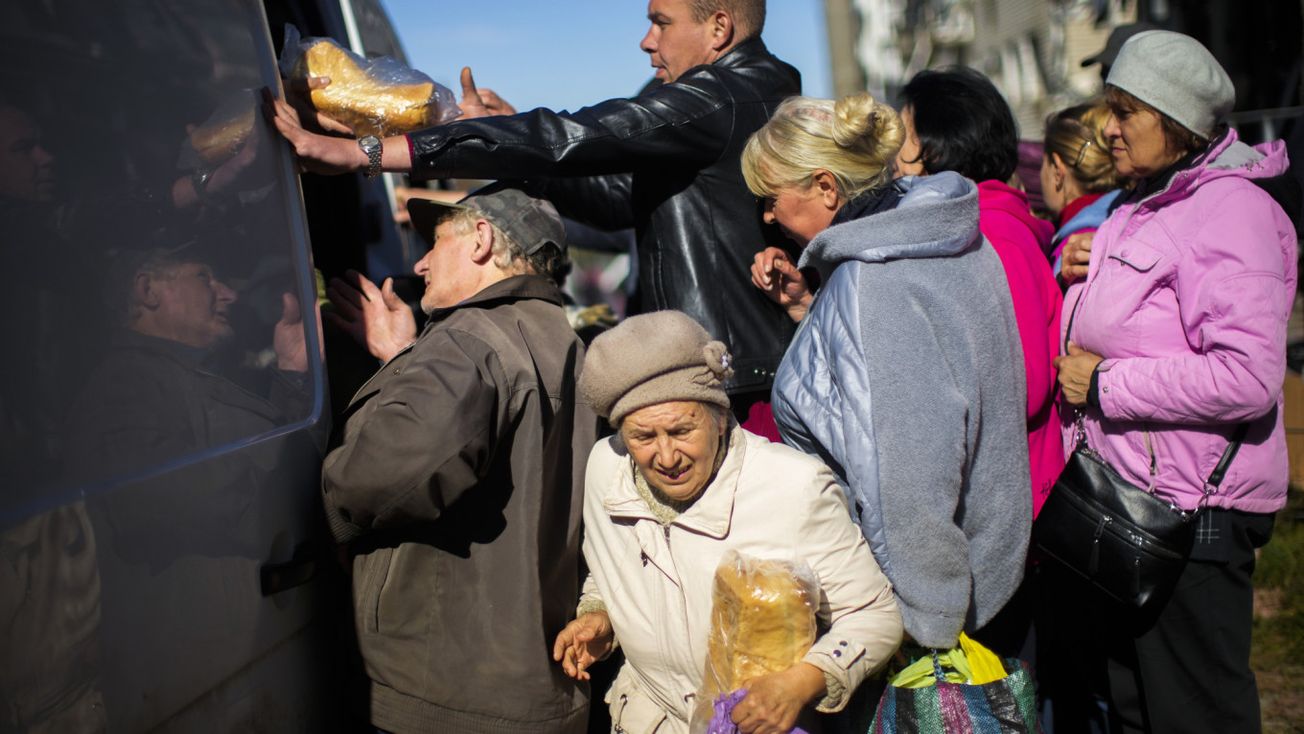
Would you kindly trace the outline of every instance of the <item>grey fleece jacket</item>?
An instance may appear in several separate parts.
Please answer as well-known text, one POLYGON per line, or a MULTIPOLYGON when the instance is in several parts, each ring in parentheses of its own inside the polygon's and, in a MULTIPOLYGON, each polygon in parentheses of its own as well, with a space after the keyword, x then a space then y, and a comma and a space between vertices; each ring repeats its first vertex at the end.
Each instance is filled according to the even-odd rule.
POLYGON ((951 172, 899 181, 907 193, 895 209, 831 227, 809 243, 799 265, 817 267, 825 282, 781 363, 773 391, 773 410, 785 442, 825 460, 841 478, 856 520, 894 588, 908 634, 926 647, 954 647, 961 629, 977 630, 1003 607, 1021 582, 1031 522, 1022 353, 1010 294, 1000 259, 978 231, 977 186, 951 172))

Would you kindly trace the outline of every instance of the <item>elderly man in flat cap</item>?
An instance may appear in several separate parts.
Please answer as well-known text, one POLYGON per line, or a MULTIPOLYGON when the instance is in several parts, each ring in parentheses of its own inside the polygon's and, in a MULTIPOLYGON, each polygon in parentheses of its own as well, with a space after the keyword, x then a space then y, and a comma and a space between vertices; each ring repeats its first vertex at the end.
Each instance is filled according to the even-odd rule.
MULTIPOLYGON (((553 206, 513 188, 494 186, 453 204, 413 200, 408 204, 414 226, 434 244, 415 269, 427 282, 421 305, 430 319, 415 341, 398 350, 359 391, 348 408, 340 445, 327 456, 323 471, 324 502, 334 537, 351 550, 355 625, 369 689, 367 708, 372 726, 393 732, 573 732, 585 729, 588 690, 550 665, 551 640, 571 619, 579 585, 578 561, 583 462, 594 442, 595 418, 575 397, 584 350, 563 313, 562 296, 551 276, 567 262, 562 224, 553 206)), ((355 290, 352 317, 387 300, 372 286, 373 294, 355 290)))

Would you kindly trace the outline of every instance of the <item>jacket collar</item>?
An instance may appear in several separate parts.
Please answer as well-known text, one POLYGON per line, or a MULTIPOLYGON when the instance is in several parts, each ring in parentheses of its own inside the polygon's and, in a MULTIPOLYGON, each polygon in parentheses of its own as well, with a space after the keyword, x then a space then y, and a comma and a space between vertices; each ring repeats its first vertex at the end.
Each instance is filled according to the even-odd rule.
POLYGON ((124 330, 115 334, 111 346, 118 348, 139 350, 168 358, 192 369, 201 369, 203 364, 210 354, 210 350, 191 346, 170 340, 152 336, 129 330, 124 330))
POLYGON ((1122 195, 1122 189, 1115 189, 1103 194, 1080 197, 1063 210, 1061 217, 1061 223, 1052 240, 1052 244, 1057 244, 1068 235, 1089 227, 1094 229, 1100 226, 1108 216, 1114 204, 1122 195), (1077 202, 1087 201, 1083 205, 1073 209, 1077 202))
POLYGON ((770 53, 760 36, 756 36, 738 44, 712 63, 713 65, 728 68, 741 67, 758 59, 769 57, 770 53))
MULTIPOLYGON (((690 531, 721 540, 729 534, 736 492, 744 461, 746 433, 740 426, 734 425, 730 431, 728 452, 715 477, 692 506, 670 523, 690 531)), ((620 481, 602 505, 610 517, 656 521, 655 517, 635 488, 631 463, 625 463, 620 470, 620 481)), ((619 437, 612 437, 612 441, 619 441, 619 437)))
POLYGON ((830 227, 816 236, 802 253, 798 264, 799 268, 814 266, 825 281, 837 266, 846 261, 874 263, 892 260, 956 256, 980 245, 978 194, 975 183, 954 172, 944 171, 934 175, 905 177, 894 182, 905 194, 894 208, 830 227))
POLYGON ((844 204, 835 214, 830 226, 852 221, 893 209, 899 204, 905 193, 903 189, 894 181, 887 185, 865 191, 844 204))
POLYGON ((1198 187, 1218 178, 1235 177, 1252 180, 1272 177, 1286 172, 1290 166, 1282 141, 1251 147, 1241 142, 1235 129, 1228 128, 1204 150, 1184 158, 1165 171, 1144 181, 1130 197, 1127 203, 1144 204, 1156 208, 1183 197, 1198 187))
POLYGON ((466 308, 483 308, 497 302, 530 299, 544 300, 559 306, 564 305, 564 298, 561 292, 553 282, 539 275, 530 274, 513 276, 490 285, 456 305, 431 311, 425 329, 443 320, 455 311, 466 308))
POLYGON ((1060 228, 1071 222, 1077 214, 1105 195, 1104 193, 1086 193, 1076 198, 1071 202, 1064 206, 1057 220, 1057 224, 1060 228))

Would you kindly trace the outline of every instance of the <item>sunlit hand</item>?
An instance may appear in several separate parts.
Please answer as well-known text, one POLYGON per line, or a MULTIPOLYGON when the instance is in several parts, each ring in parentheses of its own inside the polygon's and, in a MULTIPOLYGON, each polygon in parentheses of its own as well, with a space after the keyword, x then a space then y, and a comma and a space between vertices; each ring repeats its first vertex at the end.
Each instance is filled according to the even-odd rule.
POLYGON ((473 119, 482 117, 517 114, 517 110, 491 89, 483 88, 477 88, 470 67, 463 67, 460 77, 462 89, 462 100, 460 104, 462 115, 457 119, 473 119))
POLYGON ((368 164, 367 157, 352 138, 336 137, 309 132, 301 125, 299 116, 292 106, 285 101, 274 97, 269 90, 264 90, 265 112, 283 137, 289 142, 298 159, 301 170, 329 175, 364 170, 368 164))
POLYGON ((613 650, 614 632, 608 615, 604 610, 585 614, 569 623, 558 635, 554 643, 553 656, 554 661, 560 662, 566 675, 578 680, 589 680, 590 676, 587 670, 591 665, 605 658, 613 650))
POLYGON ((731 718, 743 734, 788 734, 793 728, 802 709, 827 691, 823 673, 815 666, 802 662, 783 672, 764 675, 750 681, 744 686, 749 693, 734 707, 731 718))
POLYGON ((768 247, 755 255, 751 270, 751 278, 754 285, 783 308, 794 321, 802 321, 813 298, 805 277, 794 265, 785 251, 776 247, 768 247))
POLYGON ((1071 342, 1068 345, 1068 354, 1054 358, 1054 365, 1058 372, 1058 379, 1065 399, 1070 405, 1081 406, 1086 404, 1092 374, 1103 359, 1100 355, 1089 352, 1071 342))
MULTIPOLYGON (((273 349, 277 358, 277 368, 284 371, 299 372, 307 372, 309 366, 306 340, 301 309, 298 299, 292 293, 282 293, 283 312, 281 318, 274 327, 273 338, 273 349)), ((313 305, 320 332, 320 311, 313 305)))
POLYGON ((349 334, 373 356, 386 362, 416 339, 417 325, 411 309, 393 290, 393 278, 387 278, 380 289, 370 280, 356 271, 350 270, 345 273, 345 279, 333 278, 327 286, 326 295, 335 308, 327 316, 331 323, 349 334))
POLYGON ((1067 239, 1061 254, 1061 280, 1066 284, 1071 283, 1080 278, 1084 278, 1088 275, 1090 255, 1094 233, 1080 233, 1072 235, 1067 239))
POLYGON ((480 87, 478 91, 487 111, 491 116, 502 115, 513 115, 517 114, 517 109, 501 97, 491 89, 480 87))

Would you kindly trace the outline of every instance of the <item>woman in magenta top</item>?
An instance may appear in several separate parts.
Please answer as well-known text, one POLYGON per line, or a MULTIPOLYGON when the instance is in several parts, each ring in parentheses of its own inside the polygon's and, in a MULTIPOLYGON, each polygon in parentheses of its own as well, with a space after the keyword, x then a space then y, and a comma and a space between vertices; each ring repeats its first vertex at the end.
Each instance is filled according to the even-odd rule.
POLYGON ((946 170, 956 171, 978 183, 980 232, 990 241, 1002 261, 1013 302, 1022 345, 1027 391, 1027 425, 1034 518, 1065 464, 1056 396, 1056 374, 1051 361, 1058 355, 1059 316, 1063 299, 1045 255, 1054 226, 1032 215, 1026 195, 1006 184, 1017 167, 1017 130, 1010 108, 989 80, 972 69, 956 68, 918 73, 902 90, 902 114, 907 138, 897 158, 897 175, 925 175, 946 170))

